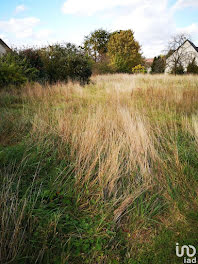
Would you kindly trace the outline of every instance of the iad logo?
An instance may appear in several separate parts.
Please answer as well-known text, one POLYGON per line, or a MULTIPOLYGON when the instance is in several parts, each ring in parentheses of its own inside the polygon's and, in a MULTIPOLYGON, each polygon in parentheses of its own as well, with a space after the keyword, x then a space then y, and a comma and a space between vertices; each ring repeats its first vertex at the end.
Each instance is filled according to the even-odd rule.
POLYGON ((181 249, 180 251, 179 243, 176 243, 176 255, 179 257, 183 257, 185 253, 186 250, 186 254, 188 257, 189 258, 185 257, 184 258, 183 264, 184 263, 197 263, 196 258, 197 257, 194 257, 196 253, 196 248, 194 246, 190 245, 185 245, 181 247, 181 249))

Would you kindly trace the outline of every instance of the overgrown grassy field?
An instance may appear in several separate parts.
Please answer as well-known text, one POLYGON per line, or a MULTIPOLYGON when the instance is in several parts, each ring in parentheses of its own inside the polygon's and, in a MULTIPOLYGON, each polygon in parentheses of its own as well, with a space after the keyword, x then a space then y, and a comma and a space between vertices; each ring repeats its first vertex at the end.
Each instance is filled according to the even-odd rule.
POLYGON ((29 86, 20 91, 3 89, 0 93, 0 257, 1 263, 28 263, 76 264, 80 263, 101 264, 169 264, 182 263, 182 259, 175 255, 175 243, 198 246, 198 95, 198 77, 189 76, 141 75, 131 75, 117 74, 92 77, 92 83, 84 87, 72 83, 46 87, 38 85, 29 86))

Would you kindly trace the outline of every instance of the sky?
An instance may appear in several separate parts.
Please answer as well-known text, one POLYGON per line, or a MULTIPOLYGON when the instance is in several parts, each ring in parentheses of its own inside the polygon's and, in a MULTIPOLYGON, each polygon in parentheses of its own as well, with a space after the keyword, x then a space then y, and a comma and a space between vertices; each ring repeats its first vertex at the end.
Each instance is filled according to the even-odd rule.
POLYGON ((79 45, 83 43, 84 37, 96 29, 102 28, 112 32, 115 30, 133 29, 136 40, 140 43, 143 55, 148 58, 156 56, 163 53, 170 38, 174 35, 180 33, 189 33, 193 42, 198 47, 198 0, 1 0, 0 7, 0 38, 4 40, 10 47, 20 47, 43 46, 59 42, 70 42, 79 45))

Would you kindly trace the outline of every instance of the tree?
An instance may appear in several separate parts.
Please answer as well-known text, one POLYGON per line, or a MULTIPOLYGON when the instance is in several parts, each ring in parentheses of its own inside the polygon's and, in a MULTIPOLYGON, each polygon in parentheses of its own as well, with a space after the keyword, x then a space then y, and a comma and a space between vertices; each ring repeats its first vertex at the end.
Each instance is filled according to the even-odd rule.
POLYGON ((110 33, 107 31, 103 29, 98 29, 86 36, 84 41, 83 46, 84 49, 90 57, 92 57, 95 62, 97 62, 105 60, 106 55, 107 51, 107 44, 108 42, 110 37, 110 33))
POLYGON ((151 73, 163 73, 165 70, 166 61, 165 63, 165 57, 160 55, 161 56, 156 57, 155 56, 152 64, 151 67, 151 73))
POLYGON ((134 32, 130 30, 121 30, 111 34, 108 44, 108 55, 110 59, 110 63, 114 70, 118 72, 126 72, 130 73, 132 68, 142 62, 142 59, 140 51, 140 47, 139 43, 135 40, 134 36, 134 32))
POLYGON ((166 69, 170 69, 171 73, 175 74, 175 76, 178 72, 178 68, 179 69, 179 73, 183 72, 180 70, 185 66, 190 59, 190 55, 187 51, 186 53, 187 46, 183 45, 187 39, 191 38, 187 35, 182 33, 183 34, 178 34, 172 37, 168 44, 167 50, 166 61, 166 69))
POLYGON ((187 73, 194 74, 198 74, 198 65, 197 65, 194 57, 193 59, 188 65, 187 69, 187 73))

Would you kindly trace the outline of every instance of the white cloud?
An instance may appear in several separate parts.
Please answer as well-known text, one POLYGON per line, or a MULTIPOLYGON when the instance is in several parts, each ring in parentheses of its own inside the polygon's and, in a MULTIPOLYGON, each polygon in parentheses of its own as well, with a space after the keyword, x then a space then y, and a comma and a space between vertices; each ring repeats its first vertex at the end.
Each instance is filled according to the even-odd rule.
POLYGON ((185 33, 191 36, 192 38, 192 40, 197 47, 198 45, 198 23, 194 23, 190 25, 185 27, 179 28, 177 30, 178 33, 185 33))
POLYGON ((175 9, 180 9, 188 7, 197 7, 198 9, 198 0, 178 0, 173 7, 175 9))
POLYGON ((28 17, 26 18, 20 19, 10 18, 12 19, 5 21, 1 21, 0 19, 0 29, 2 32, 14 34, 16 37, 17 38, 26 38, 32 36, 34 27, 41 21, 37 18, 33 17, 28 17))
POLYGON ((67 0, 63 5, 62 9, 63 13, 68 14, 88 15, 92 15, 96 13, 97 12, 122 6, 126 6, 138 4, 139 0, 102 0, 98 1, 88 0, 67 0))
POLYGON ((5 39, 5 35, 4 34, 0 34, 0 39, 5 39))
POLYGON ((46 41, 49 36, 50 34, 51 36, 52 31, 48 29, 42 29, 38 31, 35 33, 35 37, 38 39, 43 40, 45 39, 46 41))
MULTIPOLYGON (((102 22, 107 20, 106 27, 111 30, 132 29, 135 33, 135 37, 142 46, 143 53, 147 57, 155 56, 161 53, 165 48, 167 43, 171 36, 178 32, 185 32, 190 33, 195 41, 198 35, 198 22, 184 28, 177 28, 174 21, 174 16, 178 9, 188 7, 198 7, 198 0, 177 0, 176 4, 170 7, 169 0, 102 0, 98 1, 94 0, 67 0, 62 7, 62 11, 66 14, 69 14, 85 16, 97 16, 102 22)), ((40 19, 33 17, 27 17, 22 19, 12 18, 8 20, 0 20, 0 32, 10 40, 12 40, 12 44, 16 45, 21 44, 28 45, 41 45, 58 41, 71 41, 79 44, 83 40, 83 36, 87 35, 90 31, 95 29, 94 25, 90 25, 84 29, 81 26, 81 30, 70 30, 71 32, 65 32, 61 34, 64 31, 53 32, 47 28, 42 29, 40 19)), ((25 6, 21 5, 16 8, 16 12, 24 12, 25 6)))
POLYGON ((178 32, 182 32, 192 35, 198 35, 198 24, 196 23, 194 23, 186 27, 180 28, 179 27, 178 32))
POLYGON ((23 5, 18 5, 15 10, 16 13, 19 13, 25 11, 26 7, 23 5))
POLYGON ((35 17, 25 17, 27 18, 20 19, 12 18, 8 20, 2 21, 4 20, 0 20, 0 32, 2 32, 1 36, 2 36, 6 43, 7 43, 12 46, 18 46, 37 45, 41 46, 48 43, 50 41, 52 41, 51 34, 52 36, 52 31, 48 29, 42 28, 40 28, 40 19, 39 19, 35 17))
POLYGON ((128 9, 128 14, 120 16, 115 18, 113 25, 113 29, 127 29, 131 28, 135 32, 135 36, 142 46, 142 51, 146 57, 151 57, 162 53, 165 48, 169 38, 175 32, 176 28, 174 23, 173 14, 169 8, 168 10, 168 0, 162 0, 161 1, 155 0, 142 0, 141 3, 136 6, 136 8, 132 8, 128 9))
POLYGON ((2 34, 0 34, 0 39, 2 39, 5 43, 9 43, 9 40, 6 35, 2 34))
POLYGON ((97 2, 92 0, 67 0, 64 4, 62 9, 64 13, 68 14, 85 15, 94 15, 96 12, 101 18, 111 16, 112 23, 111 21, 110 27, 112 30, 125 29, 130 29, 134 30, 136 39, 141 43, 144 55, 148 57, 158 55, 164 50, 170 36, 175 32, 176 28, 174 22, 173 16, 174 14, 171 8, 168 8, 168 0, 122 0, 102 0, 97 2))

